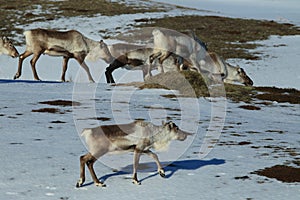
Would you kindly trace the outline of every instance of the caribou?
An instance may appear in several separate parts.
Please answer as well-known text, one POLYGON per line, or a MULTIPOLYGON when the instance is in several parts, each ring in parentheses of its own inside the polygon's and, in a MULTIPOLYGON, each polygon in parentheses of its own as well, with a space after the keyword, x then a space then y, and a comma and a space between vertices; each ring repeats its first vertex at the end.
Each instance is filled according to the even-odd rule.
POLYGON ((238 66, 234 66, 224 61, 224 59, 222 58, 217 54, 213 52, 207 52, 206 56, 205 57, 200 63, 200 68, 203 74, 207 74, 206 75, 209 79, 214 81, 217 82, 231 83, 232 84, 237 82, 243 84, 247 86, 251 86, 253 85, 253 81, 251 79, 246 73, 243 68, 242 68, 238 66))
POLYGON ((18 57, 19 55, 18 51, 17 50, 14 46, 13 43, 8 37, 4 36, 5 37, 0 38, 0 55, 3 54, 8 55, 14 58, 18 57))
MULTIPOLYGON (((107 67, 105 72, 107 83, 116 83, 112 75, 113 71, 121 67, 130 70, 142 70, 144 79, 152 75, 148 69, 149 63, 149 56, 153 53, 153 48, 151 47, 132 44, 123 43, 119 43, 108 46, 111 53, 115 58, 113 62, 107 67)), ((178 71, 181 64, 179 60, 180 60, 178 56, 172 53, 171 53, 165 61, 166 66, 164 72, 169 71, 178 71)), ((155 60, 152 64, 151 70, 157 69, 161 72, 160 64, 155 60)))
MULTIPOLYGON (((247 85, 253 85, 253 82, 243 69, 239 67, 235 67, 227 63, 217 54, 213 52, 206 52, 205 57, 199 62, 200 70, 186 59, 173 53, 172 52, 164 62, 164 68, 163 72, 174 71, 184 71, 182 70, 194 71, 208 77, 208 79, 217 82, 233 83, 238 82, 247 85)), ((111 53, 115 58, 113 62, 106 68, 105 74, 107 83, 116 83, 112 75, 113 71, 121 67, 130 70, 142 70, 144 80, 152 74, 148 71, 149 61, 149 57, 153 52, 153 48, 151 47, 132 44, 122 43, 116 43, 118 44, 108 45, 108 46, 111 53)), ((159 60, 154 60, 151 70, 158 69, 162 73, 160 66, 159 60)))
POLYGON ((253 81, 251 79, 246 73, 243 68, 242 68, 238 66, 234 66, 228 63, 226 63, 226 67, 227 73, 225 74, 227 74, 223 81, 223 82, 232 84, 237 83, 235 82, 241 83, 247 86, 251 86, 253 85, 253 81))
POLYGON ((113 58, 108 49, 107 45, 103 40, 95 41, 86 37, 78 31, 74 30, 64 31, 60 31, 43 29, 39 29, 41 28, 29 30, 24 32, 26 43, 26 48, 25 52, 20 55, 19 60, 18 66, 18 70, 14 77, 15 80, 21 76, 22 68, 22 64, 24 59, 33 54, 33 57, 30 62, 31 64, 33 75, 35 80, 40 80, 40 79, 36 71, 36 63, 42 54, 46 54, 52 56, 62 56, 63 58, 61 81, 65 82, 65 74, 67 70, 69 58, 74 58, 86 72, 88 76, 89 82, 94 82, 94 81, 85 60, 89 53, 94 53, 97 51, 98 56, 106 62, 112 62, 113 58))
POLYGON ((177 34, 169 30, 159 29, 154 29, 152 32, 154 43, 153 53, 150 56, 150 64, 148 70, 148 74, 150 74, 151 68, 151 64, 154 59, 158 58, 162 69, 162 72, 165 67, 161 65, 167 57, 173 52, 178 55, 177 58, 179 58, 177 65, 180 65, 179 70, 188 70, 195 71, 203 75, 207 76, 209 80, 212 80, 216 82, 234 83, 236 82, 241 83, 247 86, 249 85, 253 85, 253 82, 243 69, 239 67, 235 67, 225 62, 220 56, 213 52, 208 52, 207 45, 203 42, 191 31, 188 32, 188 36, 177 34))
POLYGON ((155 29, 152 31, 153 39, 153 52, 150 56, 150 64, 148 70, 148 74, 151 71, 152 63, 155 59, 159 60, 160 67, 162 72, 164 71, 163 62, 173 53, 180 56, 183 62, 183 58, 187 59, 195 68, 200 73, 200 67, 199 63, 205 56, 207 48, 206 44, 196 37, 193 32, 189 31, 188 35, 182 34, 177 33, 177 32, 165 29, 155 29))
POLYGON ((81 135, 85 140, 89 151, 90 152, 80 157, 80 178, 76 184, 76 187, 81 187, 85 181, 85 164, 88 168, 95 185, 105 187, 104 183, 99 181, 93 168, 94 163, 102 156, 108 153, 123 152, 134 152, 133 172, 132 181, 135 184, 139 185, 140 183, 137 177, 137 170, 141 154, 146 154, 152 158, 153 158, 157 165, 160 176, 164 177, 165 173, 162 167, 157 155, 151 151, 152 147, 156 150, 166 149, 171 141, 174 140, 184 141, 190 133, 180 130, 176 124, 172 122, 163 123, 161 126, 157 126, 149 122, 138 120, 131 123, 118 125, 117 124, 100 126, 93 128, 84 129, 81 135))

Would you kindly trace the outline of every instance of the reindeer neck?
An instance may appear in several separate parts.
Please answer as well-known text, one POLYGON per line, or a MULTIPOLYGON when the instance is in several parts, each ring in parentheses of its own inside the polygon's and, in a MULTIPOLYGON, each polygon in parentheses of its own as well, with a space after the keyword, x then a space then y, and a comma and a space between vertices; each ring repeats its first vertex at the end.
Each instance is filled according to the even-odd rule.
POLYGON ((84 41, 86 42, 87 47, 89 51, 95 48, 99 45, 99 42, 96 41, 86 37, 84 37, 84 41))

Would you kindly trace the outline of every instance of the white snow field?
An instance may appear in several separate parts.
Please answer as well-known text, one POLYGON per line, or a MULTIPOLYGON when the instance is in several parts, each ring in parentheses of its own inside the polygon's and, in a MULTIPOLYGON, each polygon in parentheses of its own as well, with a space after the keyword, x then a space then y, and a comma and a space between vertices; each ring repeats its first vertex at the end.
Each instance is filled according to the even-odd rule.
POLYGON ((260 105, 261 110, 256 111, 246 110, 239 108, 241 104, 227 102, 227 108, 226 121, 219 141, 212 141, 211 145, 217 144, 207 156, 202 159, 200 149, 211 121, 212 102, 201 98, 199 100, 178 98, 177 100, 160 97, 173 91, 155 90, 138 90, 131 87, 115 87, 104 84, 84 84, 78 86, 80 91, 85 88, 81 94, 97 89, 92 99, 87 95, 82 95, 80 106, 75 106, 73 112, 70 106, 54 106, 38 103, 40 102, 58 100, 72 100, 74 83, 21 83, 11 82, 0 84, 2 94, 0 98, 1 134, 1 166, 0 199, 76 199, 117 198, 121 195, 123 199, 138 199, 142 198, 151 199, 248 199, 298 199, 300 186, 296 183, 283 183, 274 179, 270 179, 249 173, 263 168, 292 161, 297 158, 290 155, 288 150, 299 151, 299 105, 275 103, 271 106, 260 105), (99 124, 124 123, 130 122, 134 119, 143 119, 150 120, 158 124, 168 116, 183 129, 197 134, 185 141, 172 143, 169 150, 158 154, 163 164, 172 164, 166 167, 166 178, 161 178, 156 172, 155 163, 143 155, 141 160, 142 166, 138 175, 142 182, 139 187, 131 183, 132 154, 116 155, 106 155, 95 164, 96 173, 107 184, 107 188, 99 188, 93 185, 87 171, 87 184, 78 189, 74 187, 79 175, 79 156, 87 152, 76 130, 85 127, 93 127, 99 124), (59 109, 57 113, 32 112, 44 108, 54 108, 59 109), (116 93, 118 97, 124 96, 124 100, 113 97, 116 93), (189 111, 181 111, 186 107, 190 107, 189 111), (244 180, 238 178, 247 176, 244 180))

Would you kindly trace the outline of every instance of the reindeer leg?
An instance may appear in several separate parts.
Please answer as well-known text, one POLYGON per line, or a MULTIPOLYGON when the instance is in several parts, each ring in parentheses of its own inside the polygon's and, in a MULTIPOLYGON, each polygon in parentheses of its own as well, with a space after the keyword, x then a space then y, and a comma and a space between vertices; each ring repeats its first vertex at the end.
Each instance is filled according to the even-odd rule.
POLYGON ((65 76, 67 69, 68 66, 66 65, 68 65, 69 57, 65 57, 64 55, 63 60, 63 67, 62 71, 61 80, 63 82, 65 82, 65 76))
POLYGON ((159 64, 160 70, 159 69, 160 73, 164 73, 163 64, 164 60, 166 60, 171 54, 171 52, 167 51, 164 55, 159 58, 159 62, 160 66, 159 64))
POLYGON ((29 56, 32 55, 32 52, 26 51, 24 53, 19 56, 18 70, 14 77, 14 79, 18 79, 21 75, 22 71, 22 68, 23 60, 29 56))
POLYGON ((126 56, 124 55, 123 55, 119 57, 112 62, 106 69, 105 74, 107 82, 108 83, 115 83, 115 81, 112 75, 113 71, 121 67, 122 67, 127 64, 128 60, 126 56))
POLYGON ((148 66, 147 67, 145 66, 142 67, 143 76, 144 82, 146 79, 147 74, 148 68, 147 70, 148 66))
POLYGON ((93 83, 95 82, 93 79, 91 74, 89 68, 84 61, 85 56, 81 55, 74 55, 75 58, 81 66, 86 72, 88 76, 89 81, 93 83))
POLYGON ((145 77, 144 79, 149 77, 152 76, 151 72, 152 68, 152 64, 155 59, 162 55, 162 52, 160 51, 155 53, 154 53, 149 56, 149 64, 147 70, 147 74, 143 77, 145 77))
POLYGON ((88 155, 88 154, 81 156, 80 159, 80 179, 77 181, 76 186, 77 188, 82 186, 85 181, 85 165, 87 161, 87 159, 86 159, 88 155))
POLYGON ((31 64, 32 70, 34 77, 35 80, 40 80, 36 71, 36 63, 40 56, 42 52, 42 51, 36 54, 34 54, 34 55, 30 62, 31 64))
POLYGON ((86 72, 88 76, 88 78, 91 83, 94 83, 95 81, 93 79, 89 69, 85 62, 82 62, 81 65, 86 72))
POLYGON ((92 157, 89 161, 88 159, 87 165, 90 172, 90 173, 95 185, 98 186, 104 187, 106 186, 105 184, 100 182, 97 177, 95 172, 93 168, 93 166, 97 159, 96 158, 92 156, 92 157))
POLYGON ((160 56, 161 56, 162 52, 160 51, 155 53, 154 53, 149 56, 149 60, 150 64, 152 64, 154 60, 160 56))
POLYGON ((105 184, 104 184, 99 181, 93 168, 93 164, 95 163, 97 159, 93 156, 89 153, 80 157, 80 178, 76 184, 76 187, 81 187, 85 181, 85 164, 87 165, 90 172, 90 173, 95 185, 98 186, 105 187, 105 184))
POLYGON ((159 170, 157 170, 161 177, 165 177, 165 172, 161 165, 161 164, 158 158, 157 154, 154 153, 150 150, 148 150, 143 153, 145 153, 152 158, 153 158, 157 165, 158 169, 159 170))
POLYGON ((139 162, 140 157, 141 155, 141 151, 139 149, 135 149, 134 152, 134 157, 133 168, 133 172, 132 183, 138 185, 142 184, 140 182, 139 180, 138 182, 137 175, 137 170, 139 162))

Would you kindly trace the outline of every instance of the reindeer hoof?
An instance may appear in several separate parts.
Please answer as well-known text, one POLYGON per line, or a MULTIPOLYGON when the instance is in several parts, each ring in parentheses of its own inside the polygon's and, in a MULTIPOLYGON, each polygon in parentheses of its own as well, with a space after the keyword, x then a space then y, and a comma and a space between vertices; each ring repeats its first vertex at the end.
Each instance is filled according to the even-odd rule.
POLYGON ((165 171, 162 169, 161 168, 158 172, 160 176, 164 178, 165 176, 165 171))
POLYGON ((76 184, 76 188, 78 188, 82 186, 84 182, 84 181, 81 177, 76 184))
POLYGON ((144 80, 149 80, 150 79, 152 75, 147 74, 144 78, 144 80))
POLYGON ((14 80, 19 78, 20 76, 21 75, 17 74, 13 77, 14 80))
POLYGON ((106 184, 99 182, 100 183, 95 183, 95 186, 100 187, 106 187, 106 184))
POLYGON ((141 185, 141 182, 137 180, 133 179, 132 182, 133 184, 137 185, 141 185))
POLYGON ((81 186, 81 184, 77 182, 76 184, 76 188, 82 187, 81 186))

